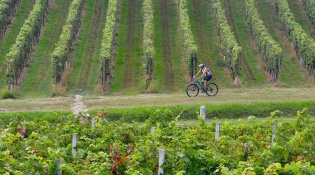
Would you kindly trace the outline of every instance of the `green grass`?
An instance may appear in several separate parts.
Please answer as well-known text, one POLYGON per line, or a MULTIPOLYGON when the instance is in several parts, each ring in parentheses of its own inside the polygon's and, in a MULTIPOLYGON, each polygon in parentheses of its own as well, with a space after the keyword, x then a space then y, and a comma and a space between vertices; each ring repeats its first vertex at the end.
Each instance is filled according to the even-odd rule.
POLYGON ((67 85, 69 93, 74 93, 83 92, 87 91, 87 86, 90 86, 89 92, 92 93, 97 84, 96 78, 99 70, 94 68, 94 69, 91 68, 94 63, 99 63, 99 53, 97 50, 101 49, 100 48, 103 31, 100 29, 104 27, 104 22, 103 16, 105 16, 106 9, 103 4, 108 4, 101 1, 88 1, 86 5, 84 16, 82 20, 82 27, 78 39, 78 44, 76 49, 72 55, 71 61, 72 67, 68 78, 67 85), (93 84, 90 80, 90 76, 94 80, 93 84), (97 8, 100 8, 100 11, 96 12, 97 8))
POLYGON ((179 89, 184 87, 185 79, 185 72, 182 72, 181 68, 182 64, 181 53, 181 46, 180 35, 177 22, 178 18, 173 17, 177 15, 177 7, 176 3, 165 1, 166 7, 162 7, 163 2, 159 0, 155 0, 154 3, 155 10, 154 11, 154 41, 156 54, 155 55, 155 82, 158 92, 173 92, 179 89), (163 16, 166 18, 164 20, 163 16))
POLYGON ((111 88, 113 92, 127 94, 135 94, 140 92, 144 89, 141 84, 141 79, 143 78, 143 74, 144 68, 142 59, 143 59, 142 53, 143 19, 141 7, 142 7, 142 0, 137 0, 132 2, 130 1, 122 1, 122 5, 121 16, 119 25, 118 38, 118 43, 117 53, 114 62, 115 66, 113 84, 112 82, 111 88), (130 43, 130 45, 127 44, 130 43))
MULTIPOLYGON (((254 116, 258 118, 264 118, 269 117, 271 112, 277 110, 281 111, 280 116, 285 117, 292 117, 296 116, 296 111, 301 111, 306 106, 309 110, 309 114, 314 117, 315 115, 315 100, 310 100, 308 101, 284 102, 267 102, 245 103, 212 104, 203 104, 206 108, 206 120, 236 119, 245 118, 245 119, 249 116, 254 116)), ((127 122, 142 122, 147 119, 148 119, 150 115, 158 110, 163 111, 170 111, 170 115, 176 116, 180 115, 179 120, 183 121, 192 120, 197 120, 200 109, 200 104, 193 105, 179 105, 161 106, 139 107, 124 108, 124 107, 118 109, 116 108, 100 109, 90 110, 89 113, 92 117, 104 111, 106 112, 106 118, 111 121, 121 119, 127 122)), ((41 112, 37 111, 38 112, 12 112, 0 113, 0 119, 7 119, 15 116, 20 115, 24 117, 29 120, 42 117, 44 115, 51 115, 58 114, 69 115, 72 113, 69 111, 45 111, 41 112)))
POLYGON ((0 44, 0 89, 5 88, 7 88, 6 80, 6 76, 4 71, 5 69, 5 57, 7 53, 9 53, 11 47, 15 42, 15 40, 23 24, 29 13, 32 9, 35 0, 29 0, 25 1, 21 1, 18 7, 17 8, 16 16, 14 18, 13 22, 9 27, 8 31, 1 41, 0 44))
POLYGON ((98 38, 95 42, 95 49, 92 56, 90 70, 90 74, 88 79, 88 83, 86 87, 88 93, 96 94, 94 93, 100 93, 101 91, 97 86, 101 84, 99 76, 99 67, 100 63, 99 61, 101 45, 103 33, 103 30, 105 25, 107 8, 108 8, 108 0, 106 1, 102 1, 102 5, 103 11, 102 9, 101 23, 98 28, 97 34, 98 32, 98 38))

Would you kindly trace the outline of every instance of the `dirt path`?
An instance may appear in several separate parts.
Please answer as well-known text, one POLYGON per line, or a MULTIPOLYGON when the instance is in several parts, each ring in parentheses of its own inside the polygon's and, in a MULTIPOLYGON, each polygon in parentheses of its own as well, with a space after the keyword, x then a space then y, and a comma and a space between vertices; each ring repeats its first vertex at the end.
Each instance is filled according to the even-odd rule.
POLYGON ((88 111, 85 105, 84 106, 82 99, 83 101, 83 96, 81 95, 75 95, 75 100, 74 100, 75 102, 72 108, 72 111, 75 117, 79 116, 80 114, 83 115, 87 116, 88 115, 87 111, 88 111))
POLYGON ((76 96, 74 104, 73 101, 73 96, 69 97, 44 98, 32 99, 2 100, 0 100, 0 112, 20 112, 43 111, 70 111, 72 108, 76 113, 80 111, 99 109, 124 108, 151 106, 168 106, 183 105, 206 104, 226 104, 249 103, 254 103, 258 102, 262 103, 277 102, 288 102, 309 101, 315 99, 315 87, 311 88, 275 88, 253 89, 220 89, 216 97, 209 97, 204 94, 200 94, 196 98, 187 97, 185 92, 178 94, 145 94, 124 96, 122 95, 96 96, 84 96, 84 100, 82 96, 76 96), (80 102, 84 101, 84 105, 80 102))

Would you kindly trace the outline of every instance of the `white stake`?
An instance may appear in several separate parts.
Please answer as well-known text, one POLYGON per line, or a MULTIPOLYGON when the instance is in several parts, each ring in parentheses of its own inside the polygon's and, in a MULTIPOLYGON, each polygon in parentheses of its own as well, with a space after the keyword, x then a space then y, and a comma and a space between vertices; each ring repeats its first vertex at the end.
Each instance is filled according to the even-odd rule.
POLYGON ((62 163, 62 160, 64 159, 61 158, 56 161, 57 169, 56 171, 57 175, 61 175, 62 174, 62 170, 59 169, 61 168, 59 168, 62 163))
POLYGON ((95 118, 92 118, 92 127, 95 128, 95 118))
POLYGON ((72 154, 74 157, 77 151, 75 147, 77 146, 78 142, 78 140, 77 133, 74 133, 72 137, 72 154))
POLYGON ((160 174, 164 175, 164 171, 161 167, 163 164, 165 160, 165 155, 166 153, 164 149, 160 149, 162 150, 159 150, 159 164, 158 175, 162 175, 160 174))
POLYGON ((206 118, 206 107, 205 106, 201 106, 200 109, 200 114, 201 118, 205 120, 206 118))
POLYGON ((215 136, 215 140, 217 140, 220 136, 220 122, 216 123, 216 129, 215 136))
POLYGON ((276 120, 273 124, 272 129, 272 140, 271 145, 273 146, 275 144, 275 140, 276 134, 275 132, 277 127, 277 122, 276 120))

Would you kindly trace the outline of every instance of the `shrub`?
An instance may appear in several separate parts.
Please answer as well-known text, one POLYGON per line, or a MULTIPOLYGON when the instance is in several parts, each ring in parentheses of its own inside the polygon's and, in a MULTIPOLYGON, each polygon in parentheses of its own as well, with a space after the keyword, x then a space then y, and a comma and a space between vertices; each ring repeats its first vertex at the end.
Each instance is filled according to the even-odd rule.
POLYGON ((16 99, 17 97, 15 93, 11 91, 7 90, 3 90, 1 93, 1 99, 16 99))

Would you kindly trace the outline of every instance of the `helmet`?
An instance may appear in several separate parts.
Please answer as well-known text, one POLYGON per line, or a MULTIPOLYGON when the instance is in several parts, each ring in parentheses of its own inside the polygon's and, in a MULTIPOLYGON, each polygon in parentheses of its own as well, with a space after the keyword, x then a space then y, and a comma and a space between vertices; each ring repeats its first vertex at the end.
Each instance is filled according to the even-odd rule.
POLYGON ((204 67, 204 64, 200 64, 199 67, 204 67))

